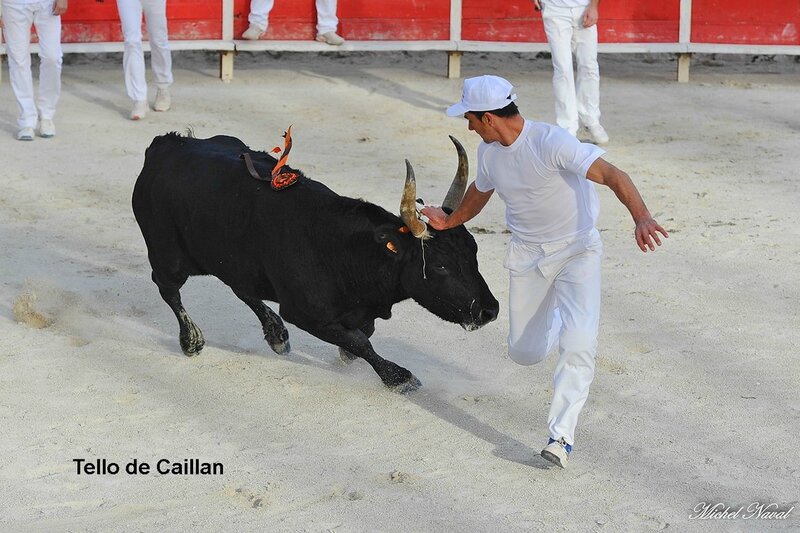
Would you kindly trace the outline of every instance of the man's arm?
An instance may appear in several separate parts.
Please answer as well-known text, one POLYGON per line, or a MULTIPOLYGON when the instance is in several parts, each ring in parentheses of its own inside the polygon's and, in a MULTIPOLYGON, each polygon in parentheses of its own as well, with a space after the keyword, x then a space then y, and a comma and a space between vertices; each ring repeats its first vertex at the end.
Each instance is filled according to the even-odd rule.
POLYGON ((426 207, 422 209, 421 213, 428 217, 430 225, 437 230, 443 230, 452 228, 463 224, 475 217, 483 208, 488 202, 494 191, 480 192, 475 186, 474 181, 468 188, 459 206, 448 216, 440 207, 426 207))
POLYGON ((629 211, 635 223, 635 236, 637 244, 644 253, 648 248, 652 251, 656 250, 654 244, 660 246, 661 242, 658 233, 668 238, 668 233, 653 219, 637 189, 628 174, 601 158, 598 158, 590 167, 587 173, 587 178, 599 184, 608 186, 616 195, 619 200, 629 211))

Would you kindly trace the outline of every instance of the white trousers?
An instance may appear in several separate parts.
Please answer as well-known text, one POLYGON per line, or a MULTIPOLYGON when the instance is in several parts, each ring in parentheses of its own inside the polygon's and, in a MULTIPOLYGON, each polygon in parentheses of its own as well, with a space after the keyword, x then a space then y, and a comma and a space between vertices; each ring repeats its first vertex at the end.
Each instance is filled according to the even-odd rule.
MULTIPOLYGON (((336 14, 337 6, 337 0, 316 0, 317 24, 317 34, 323 34, 332 31, 336 31, 338 24, 338 19, 336 14)), ((268 24, 268 16, 274 5, 274 0, 251 0, 250 9, 248 20, 250 24, 266 31, 268 24)))
POLYGON ((558 346, 559 356, 553 379, 553 398, 548 417, 549 436, 557 440, 562 437, 570 444, 574 444, 574 436, 579 414, 587 398, 594 375, 600 310, 602 243, 598 231, 594 229, 570 241, 533 245, 512 238, 504 264, 510 273, 508 350, 510 358, 519 364, 530 365, 543 361, 558 346))
POLYGON ((54 0, 44 0, 33 4, 17 4, 2 2, 2 13, 4 24, 4 34, 9 62, 9 75, 13 92, 19 109, 18 128, 35 127, 38 118, 53 119, 61 90, 62 51, 61 44, 61 17, 53 15, 54 0), (31 64, 30 42, 32 25, 35 26, 39 41, 39 56, 40 60, 38 98, 34 99, 34 91, 31 64))
POLYGON ((124 41, 123 67, 127 94, 134 101, 146 101, 148 88, 145 73, 145 62, 142 44, 142 16, 144 12, 151 51, 151 68, 156 85, 160 88, 167 88, 173 83, 171 53, 169 45, 166 12, 166 0, 116 0, 123 33, 124 41))
POLYGON ((597 24, 585 29, 581 21, 586 7, 564 8, 550 5, 546 3, 542 13, 543 22, 551 52, 553 68, 553 83, 557 124, 575 135, 579 127, 579 120, 586 127, 598 124, 600 120, 599 97, 599 66, 597 60, 597 24), (577 65, 577 75, 573 75, 573 51, 577 65))

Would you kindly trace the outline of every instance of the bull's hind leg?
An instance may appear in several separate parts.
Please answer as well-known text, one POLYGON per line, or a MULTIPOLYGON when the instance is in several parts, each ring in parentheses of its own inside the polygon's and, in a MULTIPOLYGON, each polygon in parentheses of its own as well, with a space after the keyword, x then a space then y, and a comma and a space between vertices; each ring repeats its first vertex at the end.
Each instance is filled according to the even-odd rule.
POLYGON ((261 300, 244 295, 234 289, 234 292, 257 316, 261 324, 265 339, 276 354, 283 355, 289 353, 291 349, 290 345, 288 332, 279 315, 277 314, 267 306, 261 300))
POLYGON ((200 353, 205 343, 202 332, 187 314, 181 302, 180 290, 190 275, 200 274, 189 258, 183 253, 179 236, 172 228, 171 221, 164 219, 165 215, 162 211, 154 212, 147 210, 140 212, 135 209, 147 246, 152 270, 151 280, 157 285, 162 298, 175 314, 179 325, 179 343, 184 354, 191 357, 200 353))
POLYGON ((192 320, 186 312, 182 304, 179 289, 166 287, 159 285, 159 290, 162 297, 172 310, 177 318, 180 330, 179 335, 180 346, 184 354, 190 357, 199 354, 203 348, 205 343, 202 332, 192 320))
MULTIPOLYGON (((348 365, 358 357, 343 348, 339 347, 339 352, 340 358, 343 364, 348 365)), ((366 335, 367 339, 371 337, 375 330, 374 319, 358 329, 366 335)))

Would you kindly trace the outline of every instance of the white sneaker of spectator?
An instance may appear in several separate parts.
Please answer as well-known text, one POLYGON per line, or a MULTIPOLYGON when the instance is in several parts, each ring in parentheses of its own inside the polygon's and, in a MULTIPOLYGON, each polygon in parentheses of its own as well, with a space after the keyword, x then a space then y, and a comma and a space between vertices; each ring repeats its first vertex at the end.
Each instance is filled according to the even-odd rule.
POLYGON ((171 98, 170 94, 169 89, 165 88, 158 88, 153 109, 157 112, 163 112, 168 111, 171 107, 171 98))
POLYGON ((257 40, 261 38, 265 32, 263 29, 251 24, 248 28, 242 35, 242 39, 249 40, 257 40))
POLYGON ((18 130, 17 136, 17 140, 24 141, 34 141, 34 129, 30 127, 25 127, 18 130))
POLYGON ((609 142, 609 137, 604 128, 598 123, 594 125, 587 127, 592 138, 593 143, 600 145, 605 144, 609 142))
POLYGON ((147 101, 136 101, 131 112, 130 117, 131 120, 141 120, 146 116, 147 112, 147 101))
POLYGON ((333 31, 332 31, 316 35, 316 41, 325 43, 334 46, 338 46, 344 43, 346 40, 333 31))
POLYGON ((41 119, 39 129, 39 135, 44 138, 50 138, 55 136, 56 132, 54 123, 52 119, 41 119))

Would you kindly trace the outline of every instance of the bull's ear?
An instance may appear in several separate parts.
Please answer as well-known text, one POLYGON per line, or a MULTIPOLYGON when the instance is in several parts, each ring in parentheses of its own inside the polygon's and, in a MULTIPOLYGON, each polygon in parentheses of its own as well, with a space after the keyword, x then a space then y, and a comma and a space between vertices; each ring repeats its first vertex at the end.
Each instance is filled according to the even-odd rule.
POLYGON ((374 230, 374 236, 376 243, 378 243, 386 254, 392 257, 399 258, 402 252, 403 246, 402 240, 400 237, 400 231, 393 225, 385 224, 378 227, 374 230))

